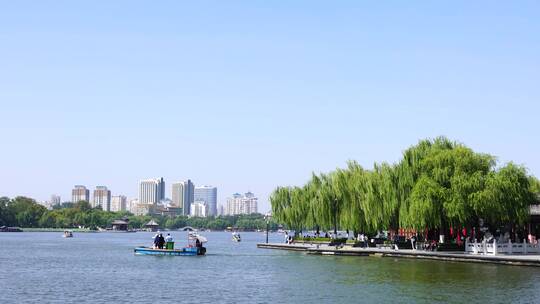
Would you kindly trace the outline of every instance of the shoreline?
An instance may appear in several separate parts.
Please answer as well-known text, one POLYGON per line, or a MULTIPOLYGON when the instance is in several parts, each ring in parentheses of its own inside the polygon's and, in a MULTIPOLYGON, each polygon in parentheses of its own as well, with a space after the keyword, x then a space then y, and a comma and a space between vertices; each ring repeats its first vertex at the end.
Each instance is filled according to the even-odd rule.
POLYGON ((74 232, 81 233, 95 233, 100 231, 87 229, 73 228, 21 228, 23 233, 24 232, 63 232, 67 230, 74 232))
POLYGON ((540 267, 540 255, 507 255, 503 254, 497 255, 469 254, 462 252, 444 252, 404 249, 394 250, 390 249, 368 248, 356 248, 348 246, 337 248, 335 246, 302 244, 262 243, 258 243, 256 248, 267 249, 284 250, 302 252, 309 254, 368 257, 370 256, 383 257, 436 260, 473 263, 481 263, 496 264, 518 266, 527 266, 540 267))

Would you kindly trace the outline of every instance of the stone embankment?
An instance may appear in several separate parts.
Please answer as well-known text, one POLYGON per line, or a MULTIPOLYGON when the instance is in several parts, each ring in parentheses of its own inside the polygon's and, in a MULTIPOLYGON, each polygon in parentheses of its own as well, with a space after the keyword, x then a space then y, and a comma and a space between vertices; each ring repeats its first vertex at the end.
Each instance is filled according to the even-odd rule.
POLYGON ((309 254, 352 256, 371 256, 384 257, 405 258, 424 259, 463 262, 485 263, 540 267, 540 255, 510 254, 500 254, 496 255, 486 254, 473 254, 462 252, 439 252, 419 250, 401 249, 396 250, 376 248, 359 248, 348 246, 339 247, 316 244, 292 244, 270 243, 258 243, 257 248, 286 250, 303 252, 309 254))

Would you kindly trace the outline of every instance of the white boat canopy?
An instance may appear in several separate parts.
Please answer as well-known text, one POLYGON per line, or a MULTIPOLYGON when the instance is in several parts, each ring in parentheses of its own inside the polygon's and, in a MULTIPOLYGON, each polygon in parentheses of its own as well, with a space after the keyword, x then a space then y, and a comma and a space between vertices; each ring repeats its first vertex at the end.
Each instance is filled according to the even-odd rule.
POLYGON ((203 236, 196 233, 191 233, 193 232, 189 233, 189 239, 192 240, 198 239, 200 241, 198 242, 204 243, 208 242, 207 238, 203 236))

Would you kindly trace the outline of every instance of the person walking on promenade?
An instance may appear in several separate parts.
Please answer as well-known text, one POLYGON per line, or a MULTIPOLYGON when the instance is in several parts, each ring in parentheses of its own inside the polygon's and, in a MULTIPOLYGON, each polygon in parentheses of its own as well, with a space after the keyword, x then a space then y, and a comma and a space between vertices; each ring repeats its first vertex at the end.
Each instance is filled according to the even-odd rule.
POLYGON ((413 250, 416 250, 416 237, 417 236, 413 235, 410 240, 411 240, 411 245, 413 250))
POLYGON ((361 233, 359 234, 358 235, 358 242, 363 246, 361 247, 365 247, 364 239, 364 235, 365 234, 361 233))

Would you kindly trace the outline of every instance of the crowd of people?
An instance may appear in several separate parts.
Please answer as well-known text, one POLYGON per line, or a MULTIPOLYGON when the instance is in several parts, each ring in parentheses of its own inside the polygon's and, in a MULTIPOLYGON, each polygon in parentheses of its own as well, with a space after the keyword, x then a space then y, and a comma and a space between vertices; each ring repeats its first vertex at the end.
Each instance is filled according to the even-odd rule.
POLYGON ((304 243, 316 243, 325 239, 329 239, 329 243, 332 247, 339 242, 345 244, 345 239, 354 247, 368 248, 369 247, 390 247, 395 250, 404 249, 408 249, 430 251, 436 251, 440 250, 441 246, 446 250, 458 250, 465 246, 465 241, 483 243, 503 243, 527 242, 533 244, 538 244, 539 242, 533 233, 520 231, 510 231, 503 229, 496 229, 492 234, 487 228, 457 229, 450 228, 445 235, 439 235, 438 231, 427 231, 424 233, 419 233, 415 231, 409 231, 401 232, 395 231, 381 232, 374 236, 361 233, 356 234, 349 231, 345 233, 341 232, 334 234, 330 232, 320 233, 313 233, 299 234, 300 238, 296 238, 296 232, 285 231, 284 238, 285 244, 293 244, 296 240, 300 240, 304 243))

